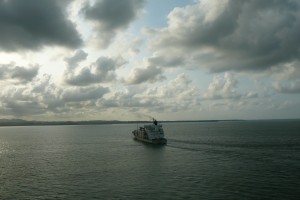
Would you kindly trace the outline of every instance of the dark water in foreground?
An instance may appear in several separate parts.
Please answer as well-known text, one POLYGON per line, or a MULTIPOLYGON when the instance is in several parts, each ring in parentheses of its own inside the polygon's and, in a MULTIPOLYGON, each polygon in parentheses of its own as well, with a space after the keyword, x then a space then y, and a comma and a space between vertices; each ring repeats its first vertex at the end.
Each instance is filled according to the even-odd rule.
POLYGON ((250 121, 247 122, 189 123, 169 123, 163 124, 168 140, 168 146, 155 147, 132 140, 131 132, 136 125, 63 126, 19 127, 0 127, 0 199, 198 199, 300 199, 300 121, 250 121))

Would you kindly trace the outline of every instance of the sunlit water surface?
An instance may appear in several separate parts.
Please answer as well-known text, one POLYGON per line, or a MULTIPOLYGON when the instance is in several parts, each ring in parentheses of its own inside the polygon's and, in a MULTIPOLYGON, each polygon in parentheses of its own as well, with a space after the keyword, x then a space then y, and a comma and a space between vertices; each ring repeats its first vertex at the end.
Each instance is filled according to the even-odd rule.
POLYGON ((300 121, 248 121, 246 122, 187 123, 163 123, 168 144, 164 146, 152 146, 133 140, 131 132, 137 126, 133 124, 111 125, 65 126, 6 127, 0 127, 0 199, 198 199, 300 199, 300 121))

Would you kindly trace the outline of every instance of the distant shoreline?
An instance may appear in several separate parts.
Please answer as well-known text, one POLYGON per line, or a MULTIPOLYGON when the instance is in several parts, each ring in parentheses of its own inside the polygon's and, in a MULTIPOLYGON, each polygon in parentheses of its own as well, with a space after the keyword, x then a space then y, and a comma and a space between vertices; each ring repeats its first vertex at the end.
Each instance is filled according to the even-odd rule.
MULTIPOLYGON (((0 118, 0 126, 41 126, 62 125, 94 125, 115 124, 129 124, 146 123, 150 123, 152 122, 148 120, 138 121, 129 121, 109 120, 100 120, 80 121, 36 121, 18 120, 20 119, 14 120, 15 119, 9 120, 1 120, 0 118)), ((242 120, 173 120, 167 121, 158 121, 161 123, 169 123, 188 122, 209 122, 230 121, 244 121, 242 120)))
MULTIPOLYGON (((129 121, 109 120, 100 120, 80 121, 30 121, 18 119, 0 119, 0 127, 9 126, 45 126, 66 125, 95 125, 116 124, 133 124, 150 123, 152 122, 148 120, 138 121, 129 121)), ((230 120, 172 120, 158 121, 161 123, 174 123, 195 122, 225 122, 244 121, 287 121, 300 120, 300 119, 267 119, 249 120, 245 120, 234 119, 230 120)))

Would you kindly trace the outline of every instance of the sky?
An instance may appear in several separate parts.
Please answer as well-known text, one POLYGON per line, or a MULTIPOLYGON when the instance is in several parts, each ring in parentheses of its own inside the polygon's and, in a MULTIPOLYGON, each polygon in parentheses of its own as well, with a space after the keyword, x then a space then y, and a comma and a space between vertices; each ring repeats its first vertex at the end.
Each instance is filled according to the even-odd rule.
POLYGON ((147 120, 149 116, 162 120, 261 119, 285 119, 300 118, 300 1, 296 0, 221 0, 52 0, 0 0, 0 118, 48 121, 81 120, 147 120))

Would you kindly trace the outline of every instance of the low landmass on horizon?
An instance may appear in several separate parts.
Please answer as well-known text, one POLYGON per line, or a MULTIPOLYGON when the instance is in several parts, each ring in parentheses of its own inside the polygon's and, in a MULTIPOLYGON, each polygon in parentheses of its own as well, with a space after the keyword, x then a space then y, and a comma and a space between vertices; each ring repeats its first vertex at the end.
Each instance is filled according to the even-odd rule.
MULTIPOLYGON (((135 120, 131 121, 113 120, 96 120, 76 121, 32 121, 20 119, 0 119, 0 126, 29 126, 60 125, 93 125, 114 124, 126 124, 147 123, 151 123, 151 121, 147 120, 135 120)), ((159 122, 164 123, 187 122, 216 122, 235 121, 252 121, 254 120, 233 119, 225 120, 221 120, 215 119, 217 120, 162 120, 159 122)), ((270 120, 274 121, 275 120, 300 120, 300 119, 256 119, 259 121, 263 121, 270 120)))
MULTIPOLYGON (((151 121, 147 120, 126 121, 116 120, 97 120, 77 121, 32 121, 20 119, 0 119, 0 126, 29 126, 50 125, 91 125, 112 124, 126 124, 135 123, 133 124, 140 123, 151 123, 151 121)), ((163 120, 159 122, 165 123, 168 122, 168 123, 177 122, 209 122, 230 121, 244 121, 242 120, 163 120)))

